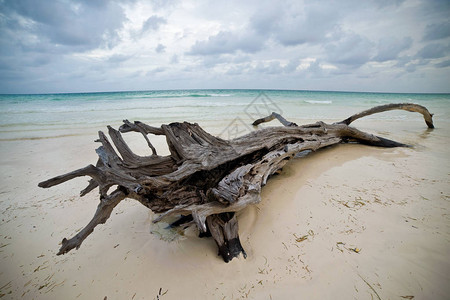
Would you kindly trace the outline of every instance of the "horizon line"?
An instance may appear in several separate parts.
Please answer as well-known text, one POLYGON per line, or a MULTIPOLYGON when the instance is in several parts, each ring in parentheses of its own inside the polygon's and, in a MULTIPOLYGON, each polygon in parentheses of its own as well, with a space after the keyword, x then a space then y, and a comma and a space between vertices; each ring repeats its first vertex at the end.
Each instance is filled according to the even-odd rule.
POLYGON ((360 91, 338 90, 320 90, 298 89, 287 89, 257 88, 215 88, 193 88, 191 89, 160 89, 138 90, 128 90, 106 91, 94 91, 72 92, 55 92, 33 93, 0 93, 0 95, 13 96, 21 96, 46 95, 50 95, 91 94, 117 93, 138 92, 148 92, 171 91, 205 91, 209 90, 214 91, 214 90, 235 91, 243 91, 247 90, 254 91, 287 91, 310 92, 319 92, 342 93, 359 93, 382 94, 426 94, 443 95, 450 94, 450 92, 391 92, 369 91, 360 91))

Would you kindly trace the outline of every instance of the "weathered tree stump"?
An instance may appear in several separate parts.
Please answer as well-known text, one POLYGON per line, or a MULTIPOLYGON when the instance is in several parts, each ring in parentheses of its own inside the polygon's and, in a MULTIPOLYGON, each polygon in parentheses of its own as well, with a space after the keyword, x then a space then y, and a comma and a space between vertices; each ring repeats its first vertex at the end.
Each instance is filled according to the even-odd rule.
POLYGON ((373 146, 388 147, 403 147, 407 145, 370 134, 349 126, 354 120, 372 114, 394 109, 399 109, 422 113, 429 128, 433 128, 432 116, 424 106, 406 103, 379 106, 365 111, 333 124, 317 123, 299 126, 286 120, 277 113, 255 121, 254 125, 270 121, 276 118, 285 126, 260 129, 231 140, 225 140, 208 134, 197 124, 185 123, 173 123, 159 127, 153 127, 137 121, 133 123, 126 120, 118 131, 108 126, 109 135, 119 153, 116 152, 103 132, 99 132, 98 142, 102 144, 96 151, 99 157, 97 163, 39 183, 39 187, 47 188, 81 176, 91 176, 88 186, 79 194, 83 196, 98 187, 100 195, 100 202, 93 218, 86 227, 69 240, 63 239, 58 255, 64 254, 75 248, 78 249, 86 237, 91 234, 96 226, 106 222, 116 205, 125 198, 135 199, 159 215, 153 222, 157 222, 170 215, 175 215, 181 218, 170 226, 179 226, 183 224, 196 224, 201 236, 212 236, 218 245, 219 253, 226 263, 240 254, 247 257, 238 236, 238 223, 235 213, 250 205, 261 202, 260 192, 270 176, 279 170, 291 159, 301 152, 312 151, 340 143, 359 143, 373 146), (152 151, 152 156, 139 156, 132 152, 123 139, 121 134, 131 131, 142 133, 152 151), (165 136, 171 154, 167 156, 159 156, 147 136, 149 134, 165 136), (108 191, 115 186, 113 192, 108 191))

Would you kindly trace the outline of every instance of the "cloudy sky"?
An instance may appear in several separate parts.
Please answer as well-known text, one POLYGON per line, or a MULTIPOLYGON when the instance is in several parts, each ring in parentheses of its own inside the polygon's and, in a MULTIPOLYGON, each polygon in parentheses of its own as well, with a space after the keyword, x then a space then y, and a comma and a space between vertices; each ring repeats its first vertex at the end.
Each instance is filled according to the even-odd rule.
POLYGON ((211 88, 254 88, 355 91, 418 92, 450 92, 450 0, 389 0, 255 1, 197 1, 157 0, 153 1, 51 0, 0 0, 0 93, 32 93, 211 88))

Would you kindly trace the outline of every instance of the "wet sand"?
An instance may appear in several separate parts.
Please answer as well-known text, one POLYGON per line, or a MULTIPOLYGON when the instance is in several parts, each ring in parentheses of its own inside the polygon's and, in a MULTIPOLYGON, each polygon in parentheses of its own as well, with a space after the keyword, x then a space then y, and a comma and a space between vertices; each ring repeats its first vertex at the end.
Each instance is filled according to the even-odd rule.
POLYGON ((394 126, 367 122, 355 124, 358 128, 414 145, 414 148, 381 149, 358 145, 341 145, 320 151, 287 164, 281 175, 273 177, 263 189, 262 202, 239 213, 241 241, 248 254, 247 259, 238 258, 227 264, 218 257, 213 239, 198 239, 194 230, 188 230, 183 237, 151 223, 154 214, 134 200, 124 200, 115 210, 106 224, 98 226, 77 251, 61 256, 56 256, 61 238, 72 236, 90 221, 99 200, 95 191, 82 198, 77 195, 86 186, 87 178, 79 178, 49 189, 38 189, 37 183, 50 177, 74 170, 96 161, 94 135, 70 136, 46 139, 1 141, 1 173, 0 206, 3 213, 0 228, 0 291, 3 299, 154 299, 299 299, 449 299, 450 263, 448 257, 450 250, 450 168, 448 143, 450 135, 445 127, 430 131, 420 121, 410 124, 393 122, 394 126))

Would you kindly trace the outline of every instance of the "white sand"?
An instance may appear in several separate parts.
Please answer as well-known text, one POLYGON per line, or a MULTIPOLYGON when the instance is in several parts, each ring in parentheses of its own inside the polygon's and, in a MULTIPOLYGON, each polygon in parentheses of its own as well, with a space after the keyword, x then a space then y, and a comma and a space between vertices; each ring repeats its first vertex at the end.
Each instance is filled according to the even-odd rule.
POLYGON ((248 254, 247 260, 239 257, 226 265, 217 254, 213 239, 198 239, 193 231, 171 242, 165 240, 177 237, 150 223, 154 215, 135 200, 122 201, 105 225, 99 225, 78 250, 62 256, 55 256, 62 238, 71 236, 88 223, 94 212, 98 201, 96 191, 80 199, 77 194, 86 186, 87 178, 77 179, 47 190, 37 188, 38 182, 96 161, 94 136, 76 136, 48 139, 1 142, 1 157, 0 207, 3 213, 0 228, 0 289, 4 299, 117 299, 156 299, 161 288, 162 299, 448 299, 450 295, 450 236, 449 132, 445 129, 427 130, 419 120, 415 125, 395 123, 395 126, 365 123, 354 124, 361 129, 375 128, 373 132, 418 146, 414 148, 382 149, 356 145, 344 145, 324 150, 288 164, 281 175, 272 178, 263 190, 261 203, 239 214, 241 241, 248 254))

